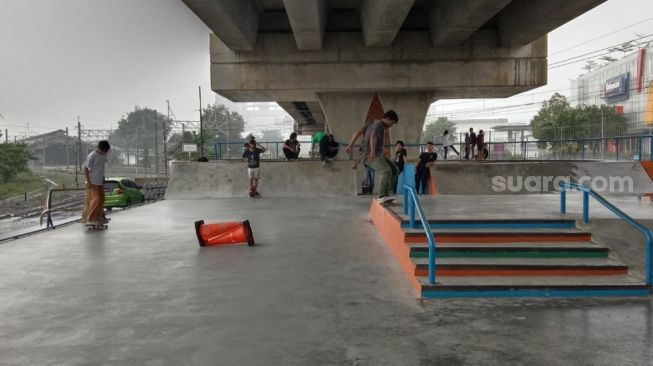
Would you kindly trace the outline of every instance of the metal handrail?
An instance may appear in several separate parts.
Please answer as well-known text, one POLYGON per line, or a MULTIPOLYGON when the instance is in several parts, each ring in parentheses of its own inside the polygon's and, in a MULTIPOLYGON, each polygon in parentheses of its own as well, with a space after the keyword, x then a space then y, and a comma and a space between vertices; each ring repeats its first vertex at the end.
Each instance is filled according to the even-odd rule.
POLYGON ((561 214, 566 214, 566 191, 574 189, 581 191, 583 194, 583 224, 589 224, 589 196, 591 196, 604 206, 643 234, 646 240, 646 282, 649 287, 653 284, 653 273, 652 269, 653 255, 653 232, 649 229, 638 222, 608 201, 588 186, 576 183, 564 182, 560 182, 560 210, 561 214))
POLYGON ((410 228, 415 228, 415 211, 417 211, 428 241, 429 250, 428 267, 428 278, 429 284, 435 284, 435 277, 436 266, 435 262, 436 252, 436 243, 429 222, 426 218, 421 205, 419 201, 417 193, 414 187, 404 183, 403 188, 403 211, 405 215, 409 215, 410 228))
POLYGON ((53 228, 55 227, 52 220, 51 214, 53 210, 52 207, 52 196, 53 192, 76 191, 84 191, 86 188, 65 188, 63 189, 49 189, 45 199, 44 208, 40 215, 40 223, 42 226, 44 216, 46 216, 46 228, 53 228))

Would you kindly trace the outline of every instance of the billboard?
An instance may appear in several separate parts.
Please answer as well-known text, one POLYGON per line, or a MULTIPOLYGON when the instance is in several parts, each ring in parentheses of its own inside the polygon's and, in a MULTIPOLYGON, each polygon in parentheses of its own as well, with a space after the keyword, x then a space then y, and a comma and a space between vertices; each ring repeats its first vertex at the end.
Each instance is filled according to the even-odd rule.
POLYGON ((626 100, 629 98, 629 73, 625 73, 615 77, 608 79, 604 85, 604 96, 607 102, 611 103, 626 100))

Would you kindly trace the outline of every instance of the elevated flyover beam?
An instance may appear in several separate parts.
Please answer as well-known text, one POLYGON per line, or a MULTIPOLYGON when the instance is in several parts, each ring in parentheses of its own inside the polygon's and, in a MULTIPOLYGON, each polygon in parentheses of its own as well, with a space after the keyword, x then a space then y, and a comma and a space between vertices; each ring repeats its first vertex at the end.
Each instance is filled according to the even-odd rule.
POLYGON ((434 5, 429 15, 429 23, 432 42, 434 47, 440 47, 455 46, 459 45, 466 40, 507 5, 512 1, 510 0, 461 0, 455 1, 439 0, 434 5))
POLYGON ((506 46, 524 45, 533 41, 604 2, 605 0, 514 0, 497 15, 497 22, 502 43, 506 46))
POLYGON ((252 0, 182 0, 230 49, 237 51, 250 51, 255 48, 258 30, 258 13, 257 4, 252 0))
POLYGON ((318 50, 322 48, 324 36, 327 9, 326 6, 326 0, 283 0, 286 12, 299 50, 318 50))
POLYGON ((414 4, 414 0, 364 0, 360 7, 361 23, 365 46, 370 47, 386 47, 391 45, 400 29, 406 17, 414 4))

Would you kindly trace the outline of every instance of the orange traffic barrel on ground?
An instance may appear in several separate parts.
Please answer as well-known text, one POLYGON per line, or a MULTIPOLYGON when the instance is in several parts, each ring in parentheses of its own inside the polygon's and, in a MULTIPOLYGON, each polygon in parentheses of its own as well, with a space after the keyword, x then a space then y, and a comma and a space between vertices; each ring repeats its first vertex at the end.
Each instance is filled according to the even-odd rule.
POLYGON ((199 220, 194 223, 197 236, 200 246, 210 246, 228 244, 242 243, 247 242, 249 246, 253 246, 255 244, 250 224, 248 220, 241 222, 226 222, 205 224, 203 220, 199 220))

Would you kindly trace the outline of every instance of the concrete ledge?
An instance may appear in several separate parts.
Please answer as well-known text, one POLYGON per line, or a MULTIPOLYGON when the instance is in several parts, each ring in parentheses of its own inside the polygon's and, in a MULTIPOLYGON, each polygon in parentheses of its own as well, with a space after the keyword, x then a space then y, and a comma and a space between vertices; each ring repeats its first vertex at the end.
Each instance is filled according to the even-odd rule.
MULTIPOLYGON (((261 163, 261 177, 259 190, 263 197, 304 197, 309 198, 351 196, 356 196, 359 187, 357 175, 357 171, 351 169, 352 161, 337 161, 329 162, 325 168, 319 161, 303 161, 291 162, 266 160, 261 163)), ((198 199, 248 197, 247 165, 241 161, 189 162, 180 161, 171 163, 170 179, 166 194, 166 199, 198 199)))
POLYGON ((439 194, 454 195, 480 195, 548 193, 556 191, 553 178, 562 177, 568 177, 573 183, 582 178, 588 179, 580 182, 592 186, 599 194, 639 194, 653 191, 653 182, 640 162, 636 161, 484 161, 438 161, 431 171, 439 194), (605 190, 600 188, 607 179, 608 184, 605 190), (543 190, 535 190, 539 182, 543 190), (510 189, 516 187, 521 189, 510 189))

